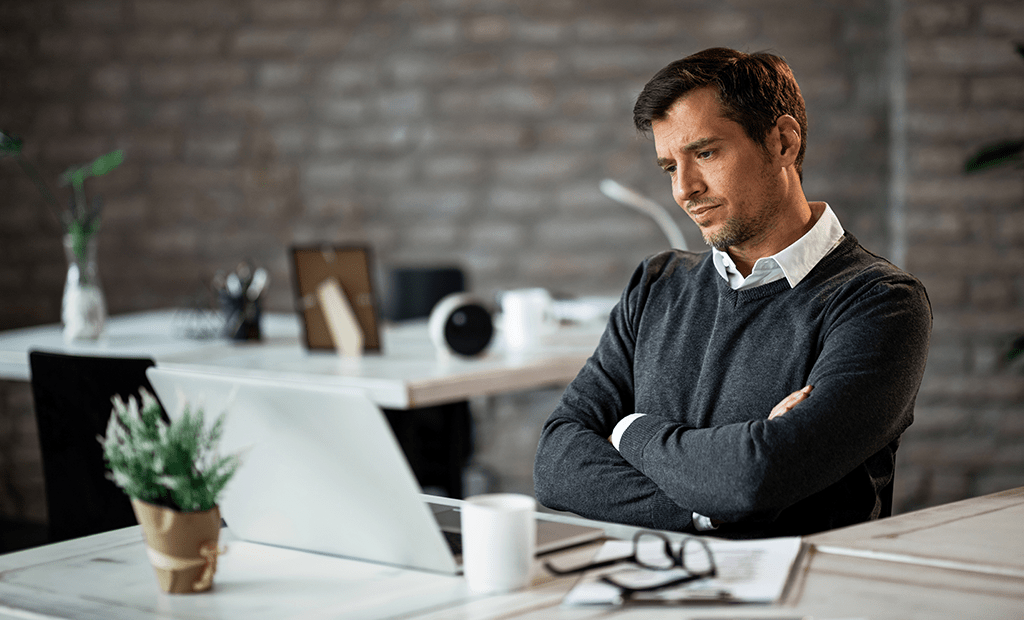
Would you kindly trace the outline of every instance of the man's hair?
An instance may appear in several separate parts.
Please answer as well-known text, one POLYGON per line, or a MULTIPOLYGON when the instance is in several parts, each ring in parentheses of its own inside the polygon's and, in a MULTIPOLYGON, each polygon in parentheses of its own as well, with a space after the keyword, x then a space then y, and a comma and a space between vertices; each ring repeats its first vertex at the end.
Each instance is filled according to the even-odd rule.
POLYGON ((804 100, 790 68, 783 58, 764 52, 749 54, 726 48, 711 48, 671 63, 656 74, 645 86, 639 95, 634 108, 634 124, 638 130, 645 133, 650 131, 652 123, 665 118, 670 107, 683 96, 698 88, 713 86, 716 90, 724 117, 741 125, 750 139, 767 151, 767 135, 780 116, 787 114, 795 118, 800 127, 801 143, 795 164, 796 170, 802 180, 802 167, 807 135, 807 124, 804 100))

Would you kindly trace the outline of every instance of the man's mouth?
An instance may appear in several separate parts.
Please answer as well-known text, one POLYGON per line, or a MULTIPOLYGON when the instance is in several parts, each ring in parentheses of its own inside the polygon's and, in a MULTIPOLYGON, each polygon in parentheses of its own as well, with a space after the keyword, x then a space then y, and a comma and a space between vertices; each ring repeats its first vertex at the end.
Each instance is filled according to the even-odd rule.
POLYGON ((698 217, 719 206, 721 206, 717 203, 712 203, 708 204, 689 205, 687 209, 690 216, 694 218, 698 217))

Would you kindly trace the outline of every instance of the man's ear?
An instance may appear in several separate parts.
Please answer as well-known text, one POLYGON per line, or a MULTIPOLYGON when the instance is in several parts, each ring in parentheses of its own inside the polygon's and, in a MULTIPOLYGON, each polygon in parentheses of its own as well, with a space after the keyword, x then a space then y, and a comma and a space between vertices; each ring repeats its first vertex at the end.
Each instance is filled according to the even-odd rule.
POLYGON ((780 143, 780 149, 779 153, 783 161, 783 165, 789 165, 794 164, 800 150, 801 142, 801 133, 799 124, 794 117, 787 115, 782 115, 777 119, 775 127, 780 143))

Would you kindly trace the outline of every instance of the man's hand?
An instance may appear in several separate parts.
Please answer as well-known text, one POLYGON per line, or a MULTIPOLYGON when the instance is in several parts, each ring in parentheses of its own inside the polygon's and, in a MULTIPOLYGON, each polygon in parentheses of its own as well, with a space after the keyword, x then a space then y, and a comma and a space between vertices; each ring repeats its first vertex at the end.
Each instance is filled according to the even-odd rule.
POLYGON ((814 387, 809 385, 791 394, 778 403, 772 410, 768 418, 769 420, 783 415, 792 409, 799 403, 806 399, 814 387))

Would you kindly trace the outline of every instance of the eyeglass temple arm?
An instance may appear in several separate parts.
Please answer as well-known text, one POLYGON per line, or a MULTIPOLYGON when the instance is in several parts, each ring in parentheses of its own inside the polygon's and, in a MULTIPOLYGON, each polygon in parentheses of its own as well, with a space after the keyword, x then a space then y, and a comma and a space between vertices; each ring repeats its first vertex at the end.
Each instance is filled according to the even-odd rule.
POLYGON ((630 561, 634 558, 632 557, 615 558, 566 569, 557 568, 549 562, 544 562, 544 567, 550 572, 556 575, 567 575, 579 573, 594 569, 603 568, 623 562, 630 561))
POLYGON ((608 575, 602 576, 600 580, 619 589, 627 597, 635 593, 650 592, 677 586, 687 583, 700 580, 712 578, 716 576, 716 571, 713 567, 708 573, 690 574, 680 578, 663 583, 657 584, 650 586, 635 588, 624 585, 618 582, 608 575))

